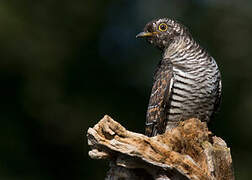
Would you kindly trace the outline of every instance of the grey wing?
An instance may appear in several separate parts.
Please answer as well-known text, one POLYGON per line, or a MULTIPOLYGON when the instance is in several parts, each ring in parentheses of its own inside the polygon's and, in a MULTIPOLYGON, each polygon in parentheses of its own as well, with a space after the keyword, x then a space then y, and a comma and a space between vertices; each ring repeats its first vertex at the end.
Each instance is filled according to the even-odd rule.
POLYGON ((166 114, 168 110, 167 109, 169 106, 169 100, 171 92, 171 88, 173 84, 173 76, 172 69, 171 65, 167 65, 164 67, 160 67, 156 73, 149 102, 146 118, 146 123, 145 134, 148 136, 155 136, 155 135, 164 133, 166 128, 167 116, 166 114))

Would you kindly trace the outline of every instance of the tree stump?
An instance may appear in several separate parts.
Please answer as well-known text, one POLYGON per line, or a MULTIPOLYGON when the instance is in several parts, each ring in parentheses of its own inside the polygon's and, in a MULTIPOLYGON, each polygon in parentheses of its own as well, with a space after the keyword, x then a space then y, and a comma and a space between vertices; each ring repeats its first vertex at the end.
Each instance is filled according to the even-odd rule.
POLYGON ((107 173, 106 180, 192 180, 234 180, 231 155, 230 150, 222 139, 213 135, 208 129, 206 123, 194 118, 181 122, 179 126, 161 135, 150 137, 137 133, 127 131, 124 127, 107 115, 106 115, 93 128, 89 128, 87 133, 88 145, 92 148, 89 152, 89 156, 94 159, 109 159, 110 163, 110 169, 107 173))

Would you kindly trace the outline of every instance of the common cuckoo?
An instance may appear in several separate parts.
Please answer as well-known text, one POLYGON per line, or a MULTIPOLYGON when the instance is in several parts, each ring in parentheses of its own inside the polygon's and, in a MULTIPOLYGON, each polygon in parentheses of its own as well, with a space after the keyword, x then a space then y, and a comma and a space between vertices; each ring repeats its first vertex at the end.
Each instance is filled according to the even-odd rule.
POLYGON ((138 34, 137 37, 145 37, 149 43, 162 50, 162 58, 159 62, 154 76, 154 80, 146 116, 146 135, 151 136, 164 133, 164 132, 177 126, 179 122, 193 117, 198 118, 202 121, 209 122, 213 115, 217 110, 219 106, 221 97, 221 76, 216 62, 212 56, 195 41, 186 27, 174 20, 166 18, 161 18, 163 19, 154 20, 146 24, 144 31, 138 34))

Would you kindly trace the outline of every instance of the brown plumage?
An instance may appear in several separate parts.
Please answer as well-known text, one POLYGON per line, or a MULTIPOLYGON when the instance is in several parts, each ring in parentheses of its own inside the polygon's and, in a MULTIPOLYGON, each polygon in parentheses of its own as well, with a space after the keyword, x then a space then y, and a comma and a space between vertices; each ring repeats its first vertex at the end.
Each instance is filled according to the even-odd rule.
POLYGON ((163 58, 159 63, 154 77, 154 81, 148 107, 146 118, 146 135, 151 136, 164 133, 164 132, 177 126, 178 122, 194 117, 198 118, 203 121, 209 121, 213 114, 218 108, 221 95, 221 82, 220 73, 217 65, 214 59, 202 48, 194 40, 186 27, 171 19, 164 18, 152 21, 146 25, 143 32, 138 34, 137 37, 146 37, 150 43, 162 50, 163 54, 163 58))

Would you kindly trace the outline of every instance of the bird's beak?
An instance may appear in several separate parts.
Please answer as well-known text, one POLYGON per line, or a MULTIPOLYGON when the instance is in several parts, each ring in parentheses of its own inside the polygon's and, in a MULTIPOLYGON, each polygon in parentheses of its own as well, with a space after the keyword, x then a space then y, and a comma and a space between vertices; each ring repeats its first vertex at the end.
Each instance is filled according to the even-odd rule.
POLYGON ((154 33, 150 32, 141 32, 135 36, 137 37, 135 38, 144 37, 149 37, 154 35, 154 33))

